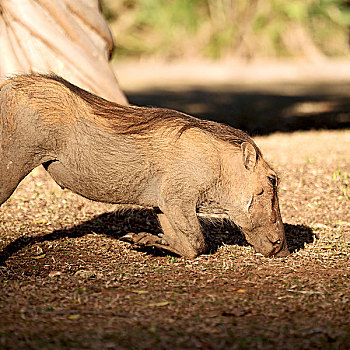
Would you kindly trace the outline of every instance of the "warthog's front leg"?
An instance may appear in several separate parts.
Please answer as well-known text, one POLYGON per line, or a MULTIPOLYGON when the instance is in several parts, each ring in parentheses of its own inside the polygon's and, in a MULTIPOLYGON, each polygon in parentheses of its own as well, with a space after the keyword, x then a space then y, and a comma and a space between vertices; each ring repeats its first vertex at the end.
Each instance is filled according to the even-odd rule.
POLYGON ((206 250, 206 246, 203 235, 201 231, 200 225, 195 212, 188 212, 184 213, 181 209, 180 211, 175 209, 167 211, 163 214, 158 214, 158 218, 164 233, 161 236, 168 245, 166 249, 188 258, 193 258, 204 252, 206 250))
MULTIPOLYGON (((172 173, 170 179, 163 181, 159 203, 159 208, 161 213, 157 214, 163 233, 158 235, 144 234, 131 235, 130 241, 139 245, 152 246, 162 248, 188 258, 194 258, 207 250, 203 234, 197 216, 196 209, 196 205, 198 197, 198 184, 190 181, 188 185, 184 185, 183 179, 185 175, 181 173, 181 178, 175 178, 172 173)), ((191 179, 190 174, 186 178, 191 179)), ((174 171, 175 176, 177 171, 174 171)))
POLYGON ((151 246, 167 250, 169 251, 188 258, 194 258, 205 251, 206 247, 203 235, 201 231, 199 223, 195 213, 191 214, 188 213, 181 215, 179 211, 175 209, 163 213, 157 214, 163 233, 155 235, 146 232, 136 233, 130 233, 122 237, 121 239, 140 246, 151 246))

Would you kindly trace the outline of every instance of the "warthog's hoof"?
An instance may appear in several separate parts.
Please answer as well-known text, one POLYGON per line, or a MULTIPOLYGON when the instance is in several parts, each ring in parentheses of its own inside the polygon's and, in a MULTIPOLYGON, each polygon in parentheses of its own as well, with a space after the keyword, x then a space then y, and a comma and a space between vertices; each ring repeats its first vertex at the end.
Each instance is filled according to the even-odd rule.
POLYGON ((141 246, 160 246, 158 245, 166 246, 168 245, 166 241, 160 237, 146 232, 141 232, 139 233, 129 233, 121 237, 120 240, 135 244, 141 246))

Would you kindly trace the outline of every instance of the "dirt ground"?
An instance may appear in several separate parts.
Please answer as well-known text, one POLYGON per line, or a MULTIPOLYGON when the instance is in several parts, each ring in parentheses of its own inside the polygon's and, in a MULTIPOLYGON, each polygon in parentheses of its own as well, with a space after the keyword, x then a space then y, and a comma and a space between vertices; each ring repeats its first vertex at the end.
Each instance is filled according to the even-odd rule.
POLYGON ((281 209, 291 255, 285 258, 267 258, 255 253, 237 230, 226 224, 204 223, 203 228, 212 251, 191 261, 154 249, 140 249, 118 239, 129 232, 160 232, 152 211, 118 212, 116 206, 91 202, 68 191, 62 191, 41 168, 35 169, 20 185, 14 194, 0 209, 0 259, 3 264, 0 268, 0 349, 275 349, 350 349, 350 144, 349 113, 346 96, 350 83, 342 82, 342 87, 333 83, 289 83, 251 88, 237 85, 184 86, 173 89, 124 87, 131 102, 139 104, 167 105, 211 119, 222 120, 261 136, 254 137, 265 157, 278 172, 282 180, 279 191, 281 209), (221 96, 226 112, 219 108, 221 96))

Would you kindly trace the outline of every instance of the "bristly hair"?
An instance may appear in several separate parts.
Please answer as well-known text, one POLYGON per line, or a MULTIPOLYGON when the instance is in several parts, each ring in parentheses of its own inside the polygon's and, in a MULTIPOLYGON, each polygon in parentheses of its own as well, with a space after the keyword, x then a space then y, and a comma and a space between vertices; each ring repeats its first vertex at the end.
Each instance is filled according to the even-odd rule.
POLYGON ((261 156, 261 152, 249 135, 242 131, 221 123, 199 119, 178 111, 163 108, 149 107, 126 106, 111 102, 93 94, 74 85, 62 78, 54 74, 30 74, 26 75, 18 76, 12 80, 20 83, 21 87, 25 84, 26 88, 30 90, 30 85, 35 83, 42 79, 58 83, 63 85, 76 96, 84 101, 94 116, 98 117, 107 122, 108 128, 112 131, 121 134, 141 134, 162 127, 177 129, 179 136, 187 130, 192 129, 199 129, 210 134, 220 140, 228 142, 239 148, 243 142, 248 142, 254 146, 258 157, 261 156))

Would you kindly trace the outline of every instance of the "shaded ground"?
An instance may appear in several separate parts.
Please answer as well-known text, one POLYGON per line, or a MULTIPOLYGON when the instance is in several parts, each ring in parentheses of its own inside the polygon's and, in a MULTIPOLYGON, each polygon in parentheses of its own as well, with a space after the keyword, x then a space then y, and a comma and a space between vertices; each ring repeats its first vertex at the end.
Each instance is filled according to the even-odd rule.
POLYGON ((278 131, 289 131, 319 129, 325 128, 329 129, 350 128, 350 119, 349 84, 343 83, 335 83, 331 86, 327 83, 320 83, 316 85, 312 83, 304 84, 299 83, 286 86, 282 84, 248 86, 232 85, 216 85, 211 87, 195 86, 187 86, 180 91, 169 88, 156 88, 140 92, 130 91, 127 96, 131 102, 137 105, 155 105, 179 110, 206 119, 210 119, 225 123, 250 132, 252 134, 267 134, 278 131))
POLYGON ((116 67, 120 77, 121 85, 126 92, 131 103, 138 105, 153 105, 176 109, 203 118, 223 122, 258 135, 267 134, 278 131, 289 131, 319 129, 341 129, 350 127, 350 88, 350 61, 331 61, 321 65, 302 63, 275 62, 253 63, 247 65, 230 62, 215 63, 201 62, 164 64, 156 62, 130 63, 122 63, 116 67))
MULTIPOLYGON (((281 211, 286 227, 288 243, 293 252, 288 258, 268 259, 256 254, 237 231, 228 225, 206 223, 204 227, 212 252, 192 261, 156 250, 142 250, 118 239, 128 232, 158 232, 159 228, 151 211, 116 213, 115 206, 91 202, 69 192, 60 190, 40 167, 26 178, 11 198, 0 210, 0 259, 4 265, 0 269, 0 348, 63 349, 103 348, 110 349, 276 349, 348 349, 350 341, 350 201, 349 177, 350 171, 350 131, 339 129, 343 124, 337 122, 335 127, 340 130, 279 133, 256 137, 256 141, 271 164, 277 169, 282 179, 280 190, 281 211)), ((132 103, 162 104, 192 113, 181 101, 189 95, 175 93, 167 100, 161 97, 157 100, 153 94, 128 92, 132 103)), ((204 116, 220 119, 222 115, 216 110, 220 103, 218 90, 212 113, 204 116)), ((279 110, 273 100, 269 100, 268 93, 259 95, 259 104, 265 101, 275 111, 279 110)), ((249 107, 250 114, 265 125, 258 108, 249 107)), ((251 95, 244 104, 254 106, 254 99, 251 95)), ((201 95, 200 101, 211 100, 205 95, 201 95)), ((275 129, 285 130, 281 123, 275 129)), ((319 120, 314 113, 309 119, 319 120)))

